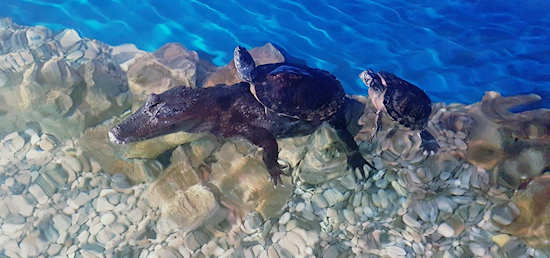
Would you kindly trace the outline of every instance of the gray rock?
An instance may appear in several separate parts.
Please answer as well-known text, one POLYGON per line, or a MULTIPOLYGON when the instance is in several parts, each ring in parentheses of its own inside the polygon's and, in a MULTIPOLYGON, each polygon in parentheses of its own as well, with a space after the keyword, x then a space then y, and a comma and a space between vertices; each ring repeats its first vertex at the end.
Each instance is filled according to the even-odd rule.
POLYGON ((116 193, 115 193, 108 195, 107 198, 109 202, 110 203, 114 205, 115 205, 115 209, 118 209, 120 207, 124 207, 122 206, 126 204, 119 205, 121 197, 121 195, 116 193))
POLYGON ((99 231, 95 237, 98 242, 104 245, 106 245, 112 240, 116 237, 116 235, 115 233, 111 231, 109 227, 106 227, 99 231))
POLYGON ((160 93, 174 87, 180 86, 195 87, 197 82, 198 64, 199 60, 198 55, 195 51, 190 51, 186 49, 181 45, 177 44, 166 44, 159 49, 154 53, 148 53, 136 59, 128 68, 128 81, 132 92, 137 100, 143 100, 146 95, 153 93, 160 93))
MULTIPOLYGON (((44 173, 45 174, 40 174, 36 180, 33 182, 38 185, 48 198, 51 198, 53 195, 57 190, 57 186, 55 181, 54 181, 44 173)), ((47 171, 46 169, 43 170, 47 171)))
POLYGON ((6 73, 1 71, 0 72, 0 88, 1 88, 8 85, 9 81, 9 79, 6 73))
POLYGON ((49 256, 54 256, 60 252, 63 246, 60 244, 51 244, 48 248, 46 252, 49 256))
POLYGON ((116 220, 116 216, 114 214, 110 213, 106 213, 101 216, 101 223, 106 226, 111 224, 116 220))
POLYGON ((328 203, 325 198, 324 198, 322 194, 314 194, 312 197, 312 203, 316 205, 316 206, 320 208, 324 208, 328 207, 328 203))
POLYGON ((125 174, 120 173, 116 173, 111 176, 111 187, 113 187, 115 189, 126 189, 131 187, 131 184, 128 178, 125 174))
POLYGON ((52 155, 49 152, 40 150, 36 148, 31 148, 26 154, 26 160, 31 163, 37 165, 42 165, 48 162, 52 159, 52 155))
POLYGON ((20 257, 21 251, 16 240, 9 240, 2 246, 4 250, 4 254, 8 257, 20 257))
POLYGON ((53 219, 54 226, 57 232, 66 232, 67 230, 71 225, 71 218, 63 214, 56 214, 57 215, 54 215, 52 221, 53 219))
POLYGON ((21 251, 21 255, 24 257, 37 256, 48 248, 48 244, 40 239, 40 238, 34 235, 30 234, 29 234, 20 242, 19 246, 21 251))
POLYGON ((445 237, 451 237, 455 235, 455 231, 453 228, 453 227, 446 223, 443 223, 439 225, 437 230, 439 234, 440 234, 445 237))
POLYGON ((488 247, 480 243, 470 243, 468 246, 470 250, 476 257, 483 257, 488 249, 488 247))
POLYGON ((324 199, 325 198, 327 201, 329 206, 332 206, 344 200, 344 195, 336 189, 330 188, 323 192, 324 199))
POLYGON ((93 253, 97 255, 102 255, 105 250, 105 248, 101 245, 93 243, 86 243, 81 246, 81 249, 92 252, 93 253))
POLYGON ((408 213, 407 213, 402 216, 402 218, 403 222, 409 226, 416 229, 421 227, 421 225, 414 216, 408 213))
POLYGON ((347 167, 347 156, 345 146, 337 135, 334 129, 328 125, 324 124, 315 131, 310 137, 310 142, 308 145, 307 151, 299 167, 298 176, 303 182, 315 185, 349 174, 347 167))
POLYGON ((55 136, 54 136, 50 134, 42 134, 41 138, 40 139, 39 145, 42 150, 49 152, 53 150, 58 144, 58 141, 55 136))
MULTIPOLYGON (((67 182, 69 175, 62 165, 50 163, 41 169, 39 173, 44 177, 44 179, 55 189, 49 190, 52 191, 52 192, 50 196, 57 191, 57 189, 64 187, 67 182)), ((49 192, 45 190, 46 194, 47 193, 49 192)))
POLYGON ((329 258, 336 257, 340 257, 340 253, 341 253, 337 245, 330 245, 322 250, 323 258, 329 258))
POLYGON ((24 138, 20 136, 18 132, 13 132, 13 133, 6 135, 0 142, 0 148, 1 146, 3 152, 14 153, 22 149, 25 144, 25 142, 24 138))
POLYGON ((414 210, 423 221, 428 222, 434 223, 437 218, 439 211, 435 202, 431 200, 424 200, 422 201, 418 201, 414 207, 414 210))
POLYGON ((304 256, 305 252, 306 243, 304 239, 298 234, 292 231, 285 233, 284 235, 279 241, 278 243, 280 248, 286 253, 292 257, 297 257, 304 256))
POLYGON ((71 29, 66 29, 61 32, 55 36, 55 38, 60 44, 62 48, 67 49, 69 48, 81 40, 81 38, 75 30, 71 29))
POLYGON ((183 257, 177 250, 173 248, 168 246, 163 246, 165 247, 162 247, 157 250, 156 249, 152 255, 152 257, 165 258, 183 258, 183 257))
POLYGON ((392 245, 394 246, 390 246, 386 248, 385 249, 386 253, 391 257, 405 256, 407 254, 405 250, 402 248, 398 246, 392 245))
POLYGON ((90 233, 87 231, 85 230, 83 231, 79 234, 77 238, 81 246, 83 246, 81 245, 88 242, 88 237, 89 239, 90 233))
POLYGON ((126 213, 126 216, 130 221, 131 222, 135 224, 139 223, 139 221, 141 221, 144 215, 143 210, 138 208, 136 208, 126 213))
POLYGON ((20 195, 14 195, 16 196, 11 196, 7 204, 9 209, 14 213, 18 213, 26 217, 31 216, 33 213, 34 208, 31 204, 24 196, 20 195))
POLYGON ((94 205, 95 209, 99 212, 104 212, 111 211, 116 207, 110 203, 105 197, 99 197, 94 203, 94 205))
POLYGON ((78 173, 82 170, 82 166, 79 160, 76 158, 72 156, 63 156, 59 161, 61 165, 65 170, 75 172, 73 173, 78 173))
POLYGON ((491 213, 491 219, 496 222, 502 225, 510 225, 519 215, 519 209, 514 203, 510 202, 511 203, 498 205, 492 208, 491 213))
POLYGON ((118 235, 120 235, 127 231, 127 225, 117 222, 115 223, 110 225, 112 232, 118 235))
POLYGON ((210 240, 210 236, 203 232, 199 230, 197 230, 190 233, 185 237, 184 242, 186 247, 193 251, 197 250, 205 244, 210 240))
POLYGON ((26 30, 26 37, 28 46, 32 49, 36 48, 40 46, 45 43, 46 40, 51 37, 51 31, 45 27, 41 26, 33 26, 35 27, 31 27, 26 30))
POLYGON ((285 212, 279 219, 279 224, 283 225, 287 223, 290 220, 291 216, 289 212, 285 212))
POLYGON ((29 187, 29 191, 34 198, 41 204, 44 204, 48 202, 49 198, 38 184, 33 184, 29 187))
POLYGON ((51 243, 56 241, 58 239, 59 235, 58 231, 54 228, 51 218, 45 218, 40 221, 38 227, 40 234, 40 238, 46 241, 51 243))
POLYGON ((354 211, 349 209, 344 209, 342 213, 344 218, 345 218, 348 223, 352 225, 356 224, 357 221, 356 218, 354 211))
POLYGON ((251 212, 247 214, 244 221, 244 228, 249 232, 253 232, 261 228, 263 221, 262 217, 261 216, 258 212, 251 212))
POLYGON ((80 192, 77 196, 77 197, 73 199, 69 199, 67 202, 68 205, 74 209, 77 209, 91 200, 91 197, 87 194, 83 192, 80 192))
POLYGON ((456 205, 451 199, 443 195, 436 197, 435 201, 439 210, 444 212, 451 213, 452 213, 456 205))

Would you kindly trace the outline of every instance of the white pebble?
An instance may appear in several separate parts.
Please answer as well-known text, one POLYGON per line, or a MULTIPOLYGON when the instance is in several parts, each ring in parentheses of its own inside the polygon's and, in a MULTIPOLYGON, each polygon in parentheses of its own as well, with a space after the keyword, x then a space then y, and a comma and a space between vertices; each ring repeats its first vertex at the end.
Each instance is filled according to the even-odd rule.
POLYGON ((279 219, 279 224, 283 225, 287 223, 290 219, 290 217, 291 217, 289 212, 285 212, 279 219))
POLYGON ((446 223, 441 223, 443 224, 440 224, 437 230, 439 234, 440 234, 443 236, 448 238, 454 236, 455 232, 455 231, 450 225, 446 223))
POLYGON ((338 191, 334 189, 330 188, 332 189, 327 189, 323 194, 323 195, 327 201, 329 206, 332 206, 339 202, 343 201, 344 199, 344 195, 338 191))
POLYGON ((301 202, 297 204, 296 207, 296 212, 302 212, 305 208, 305 203, 303 202, 301 202))

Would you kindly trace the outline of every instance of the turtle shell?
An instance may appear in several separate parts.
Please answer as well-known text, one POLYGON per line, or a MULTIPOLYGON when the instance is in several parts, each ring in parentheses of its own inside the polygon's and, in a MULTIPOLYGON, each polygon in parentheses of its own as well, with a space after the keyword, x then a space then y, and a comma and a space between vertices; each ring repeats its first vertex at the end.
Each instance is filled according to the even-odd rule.
POLYGON ((390 117, 406 127, 416 130, 424 128, 428 122, 431 111, 431 101, 424 91, 412 84, 390 73, 384 72, 379 72, 380 76, 384 79, 386 86, 383 103, 385 108, 390 117))
POLYGON ((323 121, 329 119, 340 109, 344 102, 345 93, 339 81, 333 75, 326 71, 305 66, 292 64, 279 63, 277 64, 269 64, 258 66, 255 71, 256 75, 252 91, 260 103, 262 103, 266 108, 285 116, 294 117, 301 120, 312 121, 323 121))

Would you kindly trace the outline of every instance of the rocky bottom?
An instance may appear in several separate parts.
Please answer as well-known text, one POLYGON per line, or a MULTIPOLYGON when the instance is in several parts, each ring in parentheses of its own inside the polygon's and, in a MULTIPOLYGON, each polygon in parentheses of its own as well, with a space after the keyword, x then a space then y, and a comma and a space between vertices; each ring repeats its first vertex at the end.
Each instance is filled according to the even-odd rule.
MULTIPOLYGON (((351 172, 333 174, 345 167, 345 159, 322 156, 330 154, 324 146, 334 144, 329 127, 323 126, 312 135, 305 138, 281 140, 281 159, 300 164, 279 190, 290 191, 281 206, 272 211, 234 204, 211 189, 224 189, 223 183, 211 188, 207 183, 193 182, 174 208, 165 208, 161 202, 171 202, 174 197, 160 191, 176 181, 162 182, 167 170, 151 177, 150 182, 133 185, 124 173, 105 174, 102 165, 86 154, 78 140, 60 141, 52 135, 38 133, 33 129, 11 133, 0 141, 0 255, 6 257, 268 257, 501 257, 550 257, 545 233, 547 202, 538 203, 538 214, 527 214, 530 205, 518 201, 518 191, 492 182, 493 175, 487 170, 459 157, 468 149, 466 134, 448 131, 436 134, 443 148, 439 154, 428 156, 418 150, 419 139, 409 131, 390 126, 373 142, 362 142, 361 146, 365 156, 375 164, 377 171, 370 171, 370 179, 358 183, 351 172), (302 147, 306 142, 322 152, 307 152, 301 156, 301 162, 293 162, 293 153, 298 153, 290 145, 302 147), (532 225, 544 227, 540 235, 526 233, 532 225), (532 224, 524 217, 541 218, 532 224), (513 231, 514 223, 521 220, 523 224, 513 231), (194 218, 198 213, 209 219, 194 218), (196 207, 198 201, 212 204, 203 204, 196 207), (178 219, 178 215, 191 217, 178 219), (322 176, 312 176, 322 172, 322 176)), ((257 152, 253 146, 238 139, 229 139, 225 143, 209 148, 220 165, 225 157, 230 162, 248 157, 241 153, 244 147, 257 152)), ((523 199, 537 201, 537 191, 549 188, 548 177, 540 176, 530 183, 519 186, 523 199)), ((258 186, 234 183, 228 191, 245 191, 258 186)), ((446 117, 445 112, 457 112, 457 108, 441 107, 433 116, 446 117)), ((187 143, 209 146, 204 139, 187 143)), ((370 134, 366 126, 357 137, 370 134)), ((177 149, 172 152, 172 157, 183 154, 177 149)), ((259 160, 258 154, 253 152, 251 160, 259 160)), ((364 120, 370 115, 367 104, 364 120)), ((264 166, 257 162, 256 170, 264 166)))

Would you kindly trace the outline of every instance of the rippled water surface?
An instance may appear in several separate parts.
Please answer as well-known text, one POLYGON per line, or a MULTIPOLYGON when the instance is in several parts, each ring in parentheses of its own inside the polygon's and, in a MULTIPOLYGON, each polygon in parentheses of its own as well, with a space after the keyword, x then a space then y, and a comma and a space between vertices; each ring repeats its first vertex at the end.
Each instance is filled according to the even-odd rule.
POLYGON ((550 107, 550 17, 547 13, 550 2, 546 0, 506 1, 449 0, 439 1, 394 1, 390 0, 368 1, 291 0, 271 1, 242 1, 228 0, 220 1, 128 0, 106 1, 75 1, 3 0, 0 16, 10 16, 18 23, 29 25, 42 24, 54 29, 75 28, 86 37, 99 39, 110 44, 133 43, 144 50, 154 50, 167 42, 179 42, 211 59, 218 66, 230 61, 234 46, 240 44, 249 47, 262 45, 269 41, 281 46, 294 56, 305 60, 310 65, 331 71, 341 80, 349 93, 367 93, 357 76, 363 68, 384 69, 395 73, 419 85, 436 101, 472 103, 479 100, 485 90, 497 90, 505 95, 534 92, 545 97, 543 105, 550 107))

